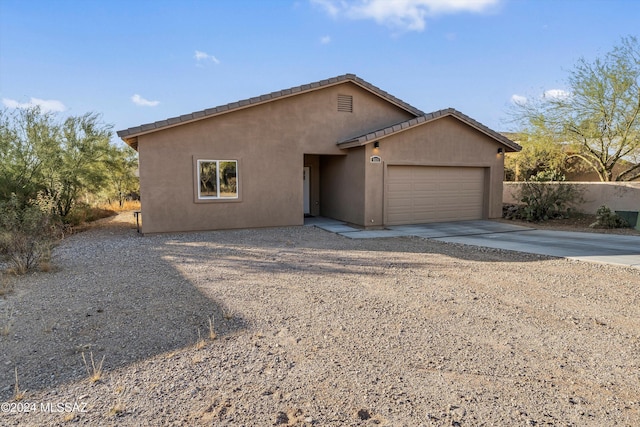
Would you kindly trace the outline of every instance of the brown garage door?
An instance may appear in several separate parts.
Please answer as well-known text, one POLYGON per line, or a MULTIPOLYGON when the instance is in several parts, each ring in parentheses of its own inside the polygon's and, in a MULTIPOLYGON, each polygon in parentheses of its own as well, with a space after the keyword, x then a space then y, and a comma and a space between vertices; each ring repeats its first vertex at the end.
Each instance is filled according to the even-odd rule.
POLYGON ((467 167, 389 166, 387 172, 387 224, 392 225, 479 219, 483 219, 484 183, 484 169, 467 167))

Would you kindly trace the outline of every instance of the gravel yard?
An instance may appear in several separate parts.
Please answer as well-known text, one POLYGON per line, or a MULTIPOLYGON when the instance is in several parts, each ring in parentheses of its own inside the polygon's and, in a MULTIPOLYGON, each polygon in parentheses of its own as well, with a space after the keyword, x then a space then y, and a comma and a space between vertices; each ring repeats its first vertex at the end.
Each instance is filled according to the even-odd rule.
POLYGON ((640 426, 640 269, 586 263, 409 238, 352 240, 311 227, 299 227, 138 236, 128 212, 63 241, 53 252, 54 271, 14 278, 15 292, 0 302, 0 403, 0 424, 9 426, 76 425, 159 425, 478 426, 640 426), (91 355, 97 365, 105 358, 100 380, 90 382, 91 355), (16 367, 20 391, 27 390, 21 401, 14 401, 16 367), (216 337, 209 339, 211 318, 216 337))

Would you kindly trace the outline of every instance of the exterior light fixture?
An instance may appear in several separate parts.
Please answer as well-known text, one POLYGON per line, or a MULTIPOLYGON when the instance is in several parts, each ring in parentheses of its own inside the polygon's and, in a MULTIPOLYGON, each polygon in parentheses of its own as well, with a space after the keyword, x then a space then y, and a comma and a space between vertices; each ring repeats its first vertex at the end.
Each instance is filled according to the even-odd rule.
POLYGON ((374 144, 374 148, 377 149, 380 147, 379 141, 375 141, 374 144))
POLYGON ((497 153, 499 154, 503 154, 504 152, 503 148, 501 147, 497 149, 497 153))

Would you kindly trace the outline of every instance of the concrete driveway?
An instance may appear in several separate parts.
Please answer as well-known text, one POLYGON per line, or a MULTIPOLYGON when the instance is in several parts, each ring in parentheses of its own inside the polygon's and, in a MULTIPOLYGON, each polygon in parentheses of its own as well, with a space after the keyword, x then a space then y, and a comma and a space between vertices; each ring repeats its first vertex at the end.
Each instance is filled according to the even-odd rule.
POLYGON ((541 230, 493 221, 470 221, 394 226, 384 230, 360 230, 338 221, 321 218, 312 218, 306 223, 353 239, 414 236, 448 242, 524 252, 585 261, 630 266, 640 268, 640 236, 632 236, 592 233, 541 230))

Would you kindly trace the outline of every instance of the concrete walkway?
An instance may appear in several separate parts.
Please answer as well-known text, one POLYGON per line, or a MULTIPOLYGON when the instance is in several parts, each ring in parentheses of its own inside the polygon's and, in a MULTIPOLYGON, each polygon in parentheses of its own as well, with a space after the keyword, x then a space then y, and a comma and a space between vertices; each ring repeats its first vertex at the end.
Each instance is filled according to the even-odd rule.
POLYGON ((630 266, 640 268, 640 236, 635 236, 542 230, 499 222, 489 221, 467 221, 396 226, 391 226, 382 230, 363 230, 349 226, 343 222, 325 218, 307 218, 304 223, 354 239, 414 236, 452 243, 457 243, 538 254, 594 262, 630 266))

